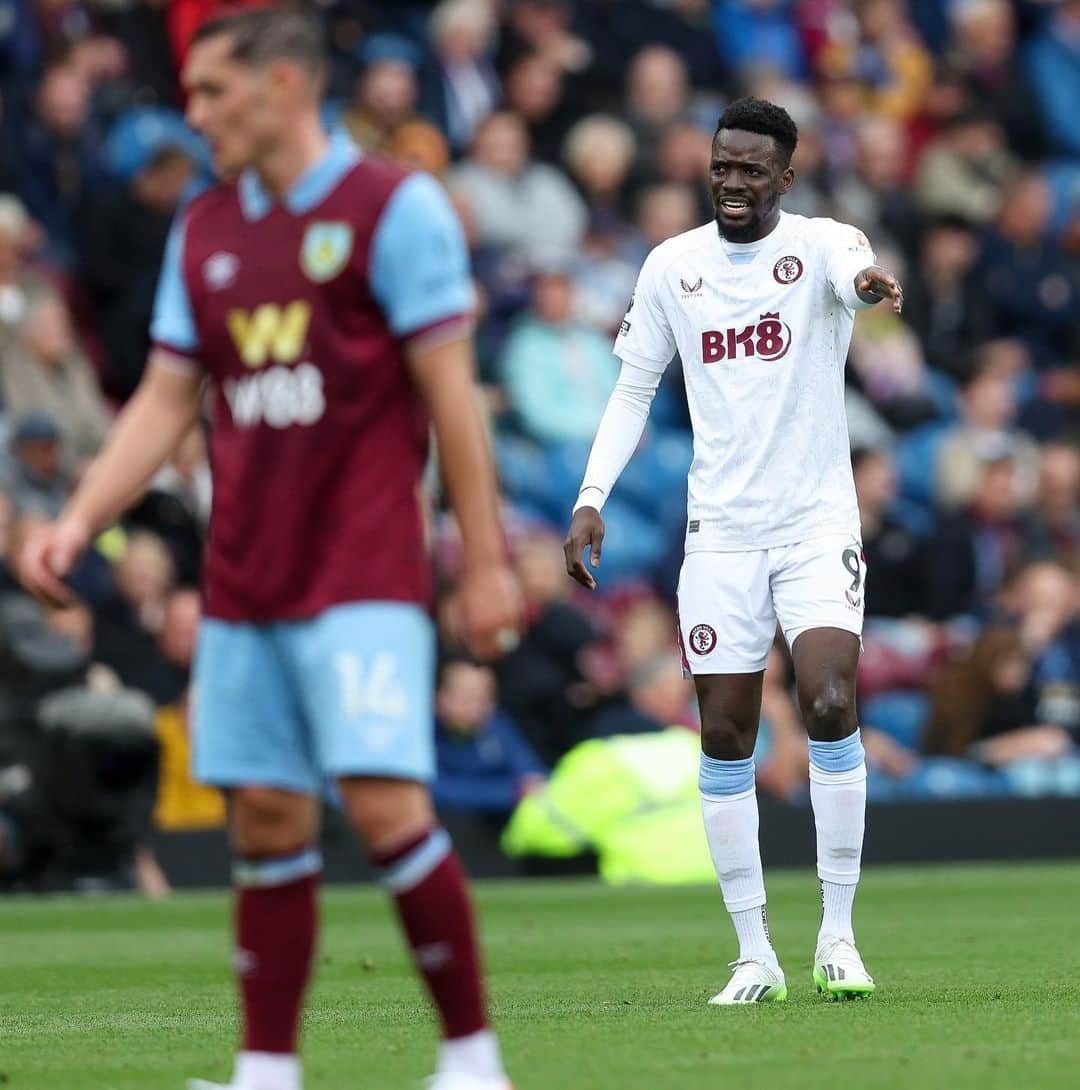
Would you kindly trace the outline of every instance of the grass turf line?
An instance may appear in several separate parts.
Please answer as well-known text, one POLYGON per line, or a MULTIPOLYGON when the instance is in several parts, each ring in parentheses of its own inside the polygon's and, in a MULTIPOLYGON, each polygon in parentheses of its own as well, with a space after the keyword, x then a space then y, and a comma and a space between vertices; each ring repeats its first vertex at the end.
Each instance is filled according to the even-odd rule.
MULTIPOLYGON (((1080 864, 868 869, 855 906, 860 946, 880 986, 877 996, 859 1003, 829 1004, 815 996, 809 974, 818 914, 817 881, 806 871, 769 874, 770 922, 789 985, 788 1004, 732 1009, 709 1008, 705 1001, 724 984, 735 944, 716 889, 612 890, 586 881, 491 884, 479 886, 494 1009, 517 1090, 677 1090, 728 1086, 815 1090, 850 1085, 927 1090, 1053 1090, 1080 1085, 1080 928, 1080 864)), ((222 894, 197 894, 157 906, 129 898, 95 901, 13 899, 0 902, 0 1083, 14 1090, 182 1090, 186 1075, 225 1079, 229 1071, 235 1022, 228 962, 228 902, 222 894)), ((306 1030, 307 1090, 405 1090, 431 1071, 434 1027, 383 898, 371 889, 334 889, 325 898, 322 952, 306 1030)))

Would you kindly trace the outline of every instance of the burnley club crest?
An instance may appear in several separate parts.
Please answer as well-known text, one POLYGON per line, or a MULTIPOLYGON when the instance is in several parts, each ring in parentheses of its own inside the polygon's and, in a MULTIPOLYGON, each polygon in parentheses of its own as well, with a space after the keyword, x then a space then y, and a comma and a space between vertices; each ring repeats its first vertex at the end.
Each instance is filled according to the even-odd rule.
POLYGON ((306 276, 316 283, 325 283, 335 278, 347 265, 353 249, 354 235, 352 226, 345 222, 313 222, 307 227, 302 244, 300 259, 302 268, 306 276))

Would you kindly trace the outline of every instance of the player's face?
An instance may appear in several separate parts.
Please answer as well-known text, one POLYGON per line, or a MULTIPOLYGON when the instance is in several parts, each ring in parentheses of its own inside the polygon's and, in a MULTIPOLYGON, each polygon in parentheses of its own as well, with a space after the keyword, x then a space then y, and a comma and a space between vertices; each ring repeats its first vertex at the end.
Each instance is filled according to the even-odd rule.
POLYGON ((279 124, 266 70, 242 64, 231 58, 231 43, 225 34, 198 43, 190 50, 183 70, 183 82, 188 95, 187 120, 210 143, 216 172, 224 178, 231 178, 255 164, 273 141, 279 124))
POLYGON ((719 229, 727 240, 739 243, 752 242, 765 236, 774 227, 779 214, 780 197, 789 190, 794 180, 794 171, 783 161, 775 140, 769 136, 737 130, 721 129, 713 140, 710 165, 709 184, 719 229))

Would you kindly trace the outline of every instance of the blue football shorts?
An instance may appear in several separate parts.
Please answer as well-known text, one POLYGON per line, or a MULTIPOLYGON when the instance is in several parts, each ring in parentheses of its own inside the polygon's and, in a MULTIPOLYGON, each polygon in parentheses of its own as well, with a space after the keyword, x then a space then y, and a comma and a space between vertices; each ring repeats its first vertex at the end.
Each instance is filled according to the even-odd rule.
POLYGON ((269 786, 314 794, 322 793, 326 781, 345 776, 377 776, 428 782, 434 777, 433 699, 435 635, 431 617, 418 605, 394 602, 365 602, 337 605, 310 619, 258 625, 207 618, 202 622, 194 667, 193 763, 196 780, 220 787, 248 785, 269 786))

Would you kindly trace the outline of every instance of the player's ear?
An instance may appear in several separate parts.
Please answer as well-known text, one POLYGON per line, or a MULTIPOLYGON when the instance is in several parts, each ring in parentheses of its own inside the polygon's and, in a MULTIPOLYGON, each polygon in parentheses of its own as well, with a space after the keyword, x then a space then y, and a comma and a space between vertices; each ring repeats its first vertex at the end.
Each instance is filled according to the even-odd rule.
POLYGON ((779 191, 781 195, 786 194, 791 188, 795 180, 796 175, 793 167, 788 165, 780 176, 779 191))
POLYGON ((274 107, 282 106, 289 102, 294 100, 302 82, 302 75, 299 66, 283 58, 271 61, 266 67, 265 72, 266 85, 274 107))

